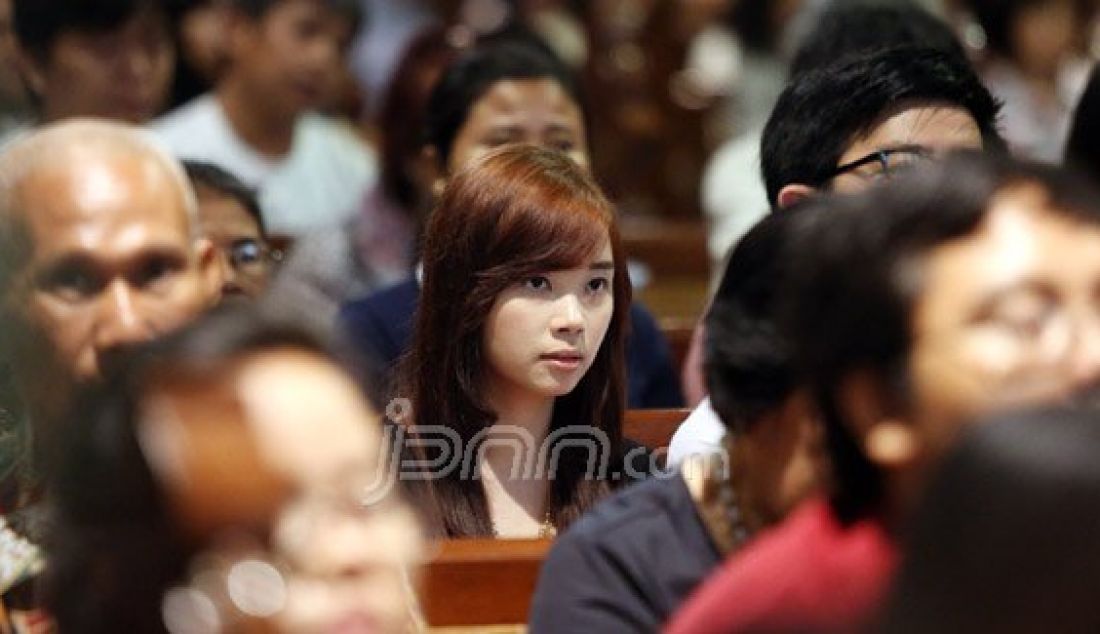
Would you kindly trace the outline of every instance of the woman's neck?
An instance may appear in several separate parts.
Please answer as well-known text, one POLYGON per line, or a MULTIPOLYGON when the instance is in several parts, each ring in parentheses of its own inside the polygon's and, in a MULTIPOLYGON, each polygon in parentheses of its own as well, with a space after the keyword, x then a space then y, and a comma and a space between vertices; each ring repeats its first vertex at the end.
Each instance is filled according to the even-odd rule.
POLYGON ((291 151, 297 115, 278 112, 277 108, 256 106, 250 92, 241 80, 228 77, 217 90, 217 97, 234 132, 248 145, 260 154, 272 158, 281 158, 291 151))
POLYGON ((488 394, 488 403, 497 416, 479 460, 479 468, 493 524, 498 536, 509 538, 538 537, 546 530, 548 477, 540 460, 553 412, 554 399, 498 390, 488 394))

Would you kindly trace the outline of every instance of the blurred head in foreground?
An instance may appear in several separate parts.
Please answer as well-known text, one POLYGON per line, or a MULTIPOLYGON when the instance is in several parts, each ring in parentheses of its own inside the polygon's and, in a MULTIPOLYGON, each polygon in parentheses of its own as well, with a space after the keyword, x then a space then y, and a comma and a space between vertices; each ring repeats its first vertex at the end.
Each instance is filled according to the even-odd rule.
POLYGON ((1094 383, 1100 371, 1100 201, 1089 185, 1059 170, 965 152, 898 176, 895 180, 852 197, 828 197, 811 204, 824 206, 793 252, 796 262, 790 314, 794 347, 821 408, 836 479, 834 506, 843 520, 880 515, 891 525, 905 518, 929 471, 951 445, 965 422, 995 410, 1067 397, 1094 383))
POLYGON ((945 461, 929 490, 911 528, 904 560, 883 630, 889 632, 942 632, 946 634, 983 631, 1013 634, 1031 632, 1094 632, 1100 630, 1100 606, 1095 599, 1095 580, 1100 574, 1100 546, 1095 537, 1100 521, 1100 429, 1095 408, 1041 410, 1011 415, 974 430, 945 461))
POLYGON ((225 308, 176 336, 133 355, 104 385, 84 395, 70 421, 67 450, 54 479, 56 526, 49 550, 48 603, 61 629, 94 632, 143 631, 233 631, 254 626, 263 631, 326 631, 349 627, 386 632, 404 632, 411 617, 408 573, 420 556, 420 532, 410 511, 390 489, 378 416, 350 379, 314 340, 293 327, 270 325, 250 309, 225 308))

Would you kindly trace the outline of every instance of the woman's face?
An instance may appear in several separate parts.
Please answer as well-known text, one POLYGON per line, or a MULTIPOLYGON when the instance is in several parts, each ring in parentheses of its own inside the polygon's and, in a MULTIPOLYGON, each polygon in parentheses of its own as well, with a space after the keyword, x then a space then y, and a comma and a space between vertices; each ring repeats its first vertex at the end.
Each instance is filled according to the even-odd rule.
POLYGON ((291 351, 267 354, 240 371, 239 390, 265 456, 295 484, 300 494, 282 508, 274 524, 272 551, 288 566, 286 604, 275 620, 282 631, 341 632, 401 632, 410 617, 407 572, 420 556, 420 532, 410 509, 390 490, 380 458, 382 443, 377 413, 363 400, 352 380, 324 359, 310 354, 291 351))
POLYGON ((558 150, 566 154, 587 171, 590 167, 583 116, 580 108, 561 85, 553 78, 536 79, 506 79, 493 84, 471 107, 466 120, 455 137, 447 167, 448 173, 454 173, 494 148, 510 144, 526 143, 558 150))
POLYGON ((581 266, 539 274, 513 284, 498 295, 485 323, 483 341, 486 363, 486 388, 491 397, 552 398, 571 393, 591 365, 603 341, 614 311, 614 262, 609 239, 605 237, 600 247, 581 266))
MULTIPOLYGON (((327 360, 309 352, 287 349, 261 352, 241 362, 227 396, 192 392, 168 395, 169 410, 149 419, 145 444, 155 471, 167 476, 168 494, 184 517, 212 520, 202 523, 186 522, 211 544, 193 563, 192 589, 218 601, 221 620, 235 621, 246 615, 265 619, 279 632, 407 632, 413 615, 410 591, 423 548, 420 528, 410 508, 397 494, 381 459, 383 442, 378 416, 360 395, 353 381, 327 360), (195 459, 200 448, 209 448, 206 461, 195 459), (235 427, 245 432, 238 436, 226 436, 235 427)), ((189 602, 175 603, 166 599, 165 614, 173 623, 205 622, 189 602)))

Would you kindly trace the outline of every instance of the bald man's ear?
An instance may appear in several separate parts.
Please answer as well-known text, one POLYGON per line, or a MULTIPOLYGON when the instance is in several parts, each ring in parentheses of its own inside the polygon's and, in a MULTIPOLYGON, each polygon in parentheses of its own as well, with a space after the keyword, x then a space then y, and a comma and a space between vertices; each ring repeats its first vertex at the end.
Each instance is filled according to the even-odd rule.
POLYGON ((816 188, 803 184, 797 183, 793 183, 785 186, 780 190, 777 198, 778 208, 783 209, 788 208, 817 194, 819 192, 816 188))
POLYGON ((213 243, 207 238, 199 238, 194 245, 203 290, 211 307, 221 300, 221 293, 225 280, 225 275, 217 249, 213 243))
POLYGON ((46 87, 45 70, 42 63, 24 49, 20 47, 17 52, 17 64, 20 74, 29 90, 37 97, 41 98, 46 87))

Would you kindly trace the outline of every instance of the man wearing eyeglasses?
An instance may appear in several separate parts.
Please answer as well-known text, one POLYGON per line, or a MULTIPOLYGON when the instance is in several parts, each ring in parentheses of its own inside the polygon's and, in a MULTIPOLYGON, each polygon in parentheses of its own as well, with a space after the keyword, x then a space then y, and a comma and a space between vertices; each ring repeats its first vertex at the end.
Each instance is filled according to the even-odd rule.
POLYGON ((282 252, 272 247, 268 240, 256 194, 233 174, 211 163, 187 160, 182 163, 197 194, 202 232, 215 246, 223 269, 222 296, 227 299, 234 298, 258 299, 266 293, 276 266, 282 260, 282 252))
POLYGON ((914 47, 898 47, 847 59, 795 77, 781 95, 765 129, 761 145, 761 166, 770 205, 775 209, 785 208, 822 190, 853 192, 900 169, 955 149, 1002 150, 1005 143, 995 127, 1000 106, 985 88, 965 58, 952 52, 914 47))
MULTIPOLYGON (((763 132, 759 160, 771 210, 783 209, 823 191, 855 192, 915 164, 933 159, 952 149, 1003 150, 1005 145, 995 126, 1000 106, 984 87, 960 49, 930 48, 908 45, 840 57, 837 61, 796 73, 780 97, 763 132)), ((678 464, 686 455, 719 450, 724 427, 705 405, 685 421, 675 435, 669 449, 669 464, 678 464)), ((701 358, 701 350, 693 350, 688 357, 701 358)), ((701 372, 701 367, 688 367, 685 372, 701 372)), ((754 213, 751 208, 739 213, 754 213)))

